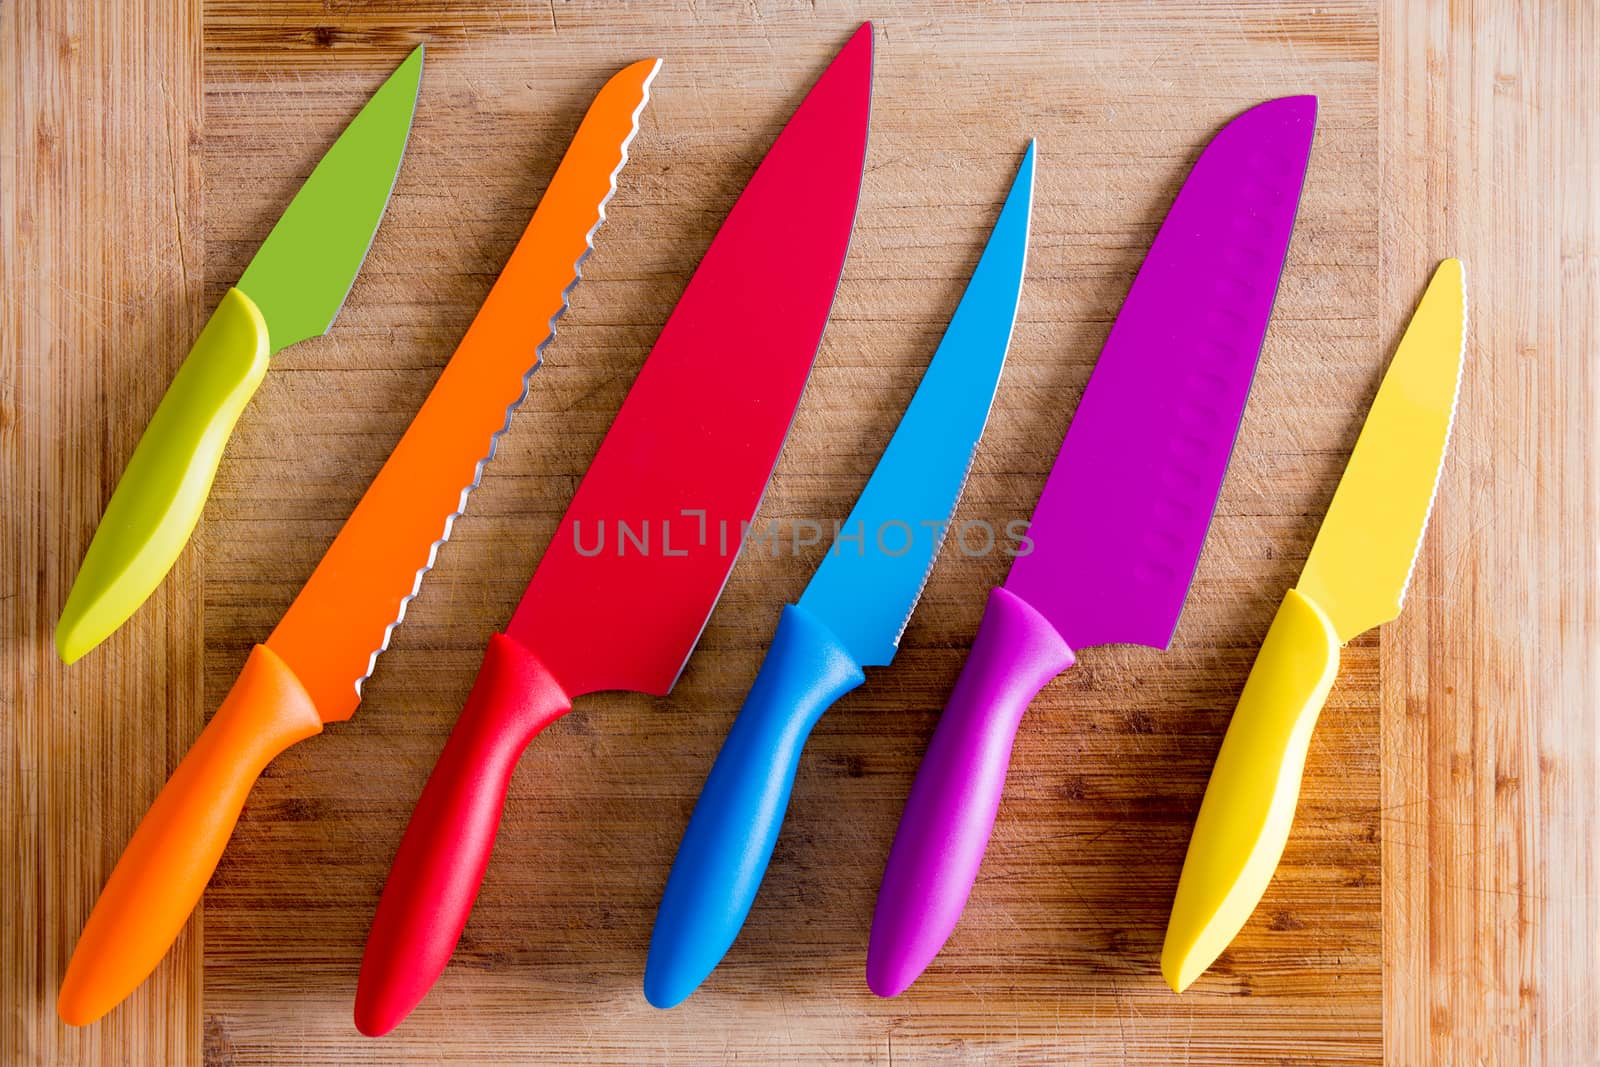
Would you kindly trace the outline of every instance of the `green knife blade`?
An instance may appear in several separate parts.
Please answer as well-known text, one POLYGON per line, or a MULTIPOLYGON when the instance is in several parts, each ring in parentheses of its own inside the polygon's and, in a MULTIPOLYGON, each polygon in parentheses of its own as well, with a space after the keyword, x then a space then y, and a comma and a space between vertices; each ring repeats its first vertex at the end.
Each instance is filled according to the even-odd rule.
POLYGON ((307 178, 236 284, 261 309, 272 352, 327 331, 340 310, 369 249, 390 198, 411 127, 423 63, 423 46, 417 48, 372 96, 307 178))
POLYGON ((234 424, 265 375, 270 354, 327 330, 344 302, 385 211, 410 131, 424 59, 420 45, 375 93, 317 165, 268 236, 236 286, 225 295, 200 334, 146 428, 110 500, 63 607, 55 635, 56 650, 67 664, 77 660, 123 624, 163 580, 194 531, 234 424))

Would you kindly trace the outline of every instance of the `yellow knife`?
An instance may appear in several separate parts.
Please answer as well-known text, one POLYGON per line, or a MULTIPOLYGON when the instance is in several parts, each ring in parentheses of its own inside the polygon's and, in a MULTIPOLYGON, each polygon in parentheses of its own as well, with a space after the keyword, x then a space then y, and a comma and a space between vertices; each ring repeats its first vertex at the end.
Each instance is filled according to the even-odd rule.
POLYGON ((1161 959, 1162 974, 1181 993, 1222 953, 1256 908, 1280 859, 1291 828, 1311 733, 1337 674, 1341 647, 1359 634, 1398 617, 1428 518, 1454 415, 1464 351, 1466 301, 1461 263, 1451 258, 1438 267, 1406 331, 1378 393, 1296 587, 1288 592, 1267 634, 1230 723, 1202 803, 1176 893, 1161 959))

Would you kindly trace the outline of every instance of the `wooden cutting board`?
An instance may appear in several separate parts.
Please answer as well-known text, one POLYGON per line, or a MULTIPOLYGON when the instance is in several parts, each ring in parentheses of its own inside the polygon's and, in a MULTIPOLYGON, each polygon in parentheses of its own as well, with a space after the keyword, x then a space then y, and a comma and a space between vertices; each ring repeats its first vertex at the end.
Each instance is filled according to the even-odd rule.
POLYGON ((998 525, 1028 515, 1110 324, 1159 222, 1203 144, 1232 115, 1270 96, 1314 91, 1322 108, 1309 179, 1270 334, 1210 541, 1173 649, 1097 648, 1037 700, 1021 731, 994 842, 962 925, 936 964, 906 997, 879 1001, 863 985, 864 946, 878 877, 909 783, 1005 557, 946 550, 895 661, 822 720, 801 768, 789 821, 743 936, 702 992, 670 1014, 646 1006, 639 983, 658 894, 695 797, 786 601, 797 597, 821 549, 744 558, 671 698, 598 695, 541 737, 522 761, 484 890, 451 968, 404 1029, 380 1044, 356 1036, 348 1012, 365 934, 398 835, 470 686, 487 636, 503 624, 665 317, 733 199, 810 83, 864 13, 769 7, 712 13, 656 3, 600 13, 567 6, 261 4, 216 1, 205 7, 206 300, 220 296, 333 135, 414 41, 429 44, 414 133, 387 218, 334 332, 281 354, 228 452, 205 529, 206 708, 219 702, 252 644, 269 633, 425 395, 508 254, 592 95, 615 68, 650 54, 665 61, 595 251, 525 404, 371 682, 358 717, 278 759, 255 792, 205 904, 205 1039, 212 1062, 594 1062, 1058 1062, 1069 1059, 1375 1062, 1381 1052, 1377 644, 1357 643, 1317 735, 1296 834, 1272 889, 1235 947, 1182 999, 1162 984, 1156 960, 1189 829, 1229 712, 1282 589, 1293 582, 1387 358, 1377 328, 1376 14, 1368 2, 1292 6, 1224 16, 1193 6, 1028 8, 1027 17, 879 6, 872 137, 856 234, 834 315, 761 515, 783 522, 842 518, 893 430, 971 270, 1028 136, 1039 138, 1040 168, 1030 265, 1010 361, 959 517, 998 525))
MULTIPOLYGON (((1383 1059, 1390 1063, 1600 1063, 1596 957, 1597 663, 1595 338, 1600 336, 1600 138, 1573 102, 1595 98, 1600 12, 1592 5, 1425 2, 1361 8, 1118 3, 998 10, 981 24, 953 9, 644 8, 633 25, 602 29, 566 4, 468 17, 464 3, 402 16, 372 4, 229 8, 194 0, 33 0, 0 9, 0 691, 0 1063, 85 1065, 382 1062, 1201 1062, 1373 1059, 1377 1046, 1371 886, 1338 887, 1329 842, 1351 847, 1349 871, 1376 878, 1370 852, 1340 819, 1374 832, 1371 671, 1381 673, 1383 1059), (312 419, 365 419, 381 441, 349 461, 371 472, 464 325, 593 90, 633 46, 702 65, 668 79, 632 173, 728 200, 834 43, 866 15, 880 18, 880 62, 901 46, 936 56, 940 114, 911 116, 900 75, 897 177, 876 146, 866 203, 910 212, 905 233, 942 233, 930 249, 886 248, 887 223, 867 221, 847 289, 904 304, 877 324, 854 317, 885 377, 841 395, 839 377, 866 357, 830 341, 796 446, 832 434, 821 492, 842 507, 866 472, 959 290, 1010 166, 977 107, 1015 107, 1072 174, 1054 184, 1055 240, 1033 259, 1054 281, 1031 315, 997 420, 1025 449, 985 456, 971 515, 1029 499, 1049 453, 1017 419, 1058 435, 1123 288, 1202 133, 1260 95, 1312 86, 1324 95, 1324 131, 1285 290, 1242 448, 1193 611, 1237 617, 1174 649, 1064 681, 1035 708, 1017 755, 1032 791, 1015 797, 959 950, 893 1005, 860 998, 861 947, 870 893, 906 780, 970 632, 991 561, 946 558, 904 660, 822 724, 759 923, 694 1005, 667 1016, 645 1012, 634 995, 650 907, 679 823, 773 621, 772 603, 800 586, 804 565, 745 560, 742 599, 728 602, 675 701, 600 707, 541 741, 518 788, 519 842, 503 852, 464 962, 408 1028, 382 1045, 356 1040, 344 1020, 367 914, 400 821, 475 666, 480 631, 509 606, 522 577, 478 581, 497 550, 525 569, 538 550, 539 492, 568 493, 582 461, 553 451, 571 439, 536 415, 519 421, 517 471, 572 472, 562 486, 534 485, 501 462, 375 683, 372 703, 335 748, 260 791, 211 907, 125 1005, 92 1028, 63 1027, 54 999, 74 938, 129 833, 204 720, 208 621, 211 703, 349 506, 277 480, 352 445, 312 419), (365 278, 352 303, 378 344, 282 361, 306 382, 250 409, 298 448, 262 435, 209 511, 204 536, 133 622, 72 668, 54 659, 49 631, 111 486, 216 295, 346 117, 420 31, 479 57, 514 41, 518 74, 492 83, 518 100, 485 103, 485 66, 452 76, 453 144, 497 115, 521 137, 530 169, 493 190, 464 154, 412 145, 451 180, 428 210, 462 234, 406 265, 423 193, 386 225, 384 281, 365 278), (1175 1000, 1157 987, 1149 962, 1204 764, 1277 584, 1294 568, 1364 401, 1330 353, 1370 390, 1433 265, 1448 254, 1465 260, 1473 293, 1467 368, 1452 448, 1405 614, 1358 658, 1319 734, 1300 834, 1270 902, 1212 985, 1175 1000), (1347 341, 1310 310, 1379 313, 1376 345, 1347 341), (1285 418, 1299 387, 1318 391, 1349 427, 1285 418), (731 80, 750 89, 711 117, 689 105, 731 80), (956 176, 933 165, 967 131, 959 158, 993 170, 956 176), (438 329, 393 363, 384 308, 407 337, 438 329), (265 138, 267 150, 222 182, 226 154, 265 138), (334 763, 369 729, 364 780, 334 763), (311 548, 255 528, 266 516, 301 525, 311 548), (575 62, 593 69, 559 93, 536 80, 575 62), (631 838, 594 817, 647 806, 631 838), (1161 710, 1151 733, 1125 737, 1135 709, 1161 710), (512 212, 461 213, 493 196, 519 200, 512 212), (1377 198, 1377 253, 1357 240, 1367 216, 1377 198), (1381 40, 1375 114, 1369 84, 1374 34, 1381 40), (1057 113, 1033 86, 1070 87, 1057 113), (253 621, 238 607, 253 597, 275 598, 253 621), (1031 55, 1030 80, 1002 79, 1031 55), (1128 765, 1122 794, 1103 776, 1128 765)), ((585 291, 542 383, 588 373, 580 450, 591 448, 623 389, 594 368, 637 361, 722 209, 625 180, 622 240, 605 301, 585 291), (617 299, 633 299, 638 337, 613 319, 617 299)), ((813 509, 789 464, 771 505, 813 509)))

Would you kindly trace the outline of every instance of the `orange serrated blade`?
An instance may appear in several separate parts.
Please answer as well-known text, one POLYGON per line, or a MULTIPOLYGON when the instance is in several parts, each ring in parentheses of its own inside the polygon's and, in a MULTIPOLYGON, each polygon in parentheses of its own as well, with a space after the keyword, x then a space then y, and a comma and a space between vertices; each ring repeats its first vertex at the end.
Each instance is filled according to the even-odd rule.
POLYGON ((360 686, 451 529, 550 338, 614 188, 658 64, 653 60, 632 65, 611 79, 593 103, 511 258, 425 403, 268 642, 253 650, 232 690, 158 795, 122 854, 83 929, 57 998, 58 1014, 71 1025, 86 1025, 110 1011, 153 971, 178 935, 215 869, 253 783, 269 761, 289 745, 320 732, 323 722, 350 718, 360 701, 360 686))
POLYGON ((312 698, 324 722, 349 719, 360 702, 360 689, 428 570, 518 404, 563 311, 615 187, 660 60, 637 62, 615 75, 597 95, 511 257, 425 403, 266 644, 288 664, 312 698), (530 335, 542 326, 544 333, 535 343, 530 335))

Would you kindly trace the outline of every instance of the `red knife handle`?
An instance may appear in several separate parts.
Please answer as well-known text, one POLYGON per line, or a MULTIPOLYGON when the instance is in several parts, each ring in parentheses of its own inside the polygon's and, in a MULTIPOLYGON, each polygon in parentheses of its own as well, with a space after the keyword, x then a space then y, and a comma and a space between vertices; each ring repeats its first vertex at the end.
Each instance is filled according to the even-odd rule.
POLYGON ((478 893, 494 843, 512 773, 522 752, 544 727, 571 709, 571 701, 564 689, 532 653, 503 633, 492 636, 471 694, 415 808, 389 872, 368 939, 359 978, 354 1014, 359 1031, 377 1037, 396 1027, 422 999, 444 969, 457 944, 478 893))

